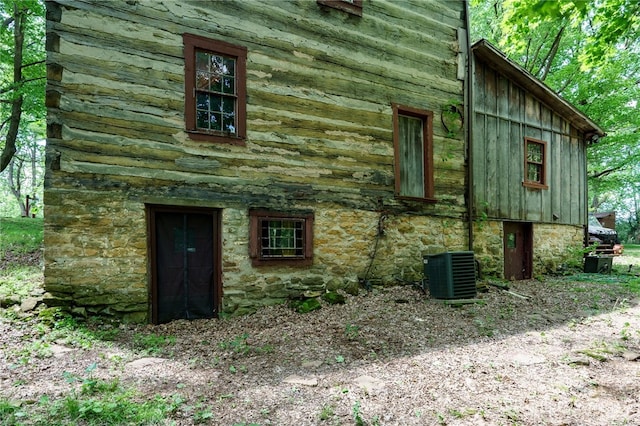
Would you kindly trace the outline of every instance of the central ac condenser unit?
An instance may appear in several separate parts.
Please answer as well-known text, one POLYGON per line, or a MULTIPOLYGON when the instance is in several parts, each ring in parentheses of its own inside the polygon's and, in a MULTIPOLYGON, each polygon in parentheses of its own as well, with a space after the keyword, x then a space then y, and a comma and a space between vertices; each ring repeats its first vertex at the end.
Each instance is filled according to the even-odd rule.
POLYGON ((424 256, 424 274, 428 281, 429 291, 432 297, 439 299, 464 299, 476 297, 476 271, 473 251, 460 251, 458 252, 448 252, 432 255, 424 256))

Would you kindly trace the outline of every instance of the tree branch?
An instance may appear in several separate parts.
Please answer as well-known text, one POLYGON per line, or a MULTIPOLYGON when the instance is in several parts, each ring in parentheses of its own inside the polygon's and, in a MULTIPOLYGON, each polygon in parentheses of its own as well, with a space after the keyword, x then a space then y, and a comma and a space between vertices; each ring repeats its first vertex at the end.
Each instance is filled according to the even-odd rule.
POLYGON ((605 176, 622 169, 624 168, 624 164, 619 166, 613 167, 596 173, 589 177, 596 179, 605 176))
POLYGON ((545 80, 548 74, 554 59, 558 51, 559 45, 566 26, 562 26, 556 35, 552 44, 551 48, 543 60, 542 76, 538 78, 542 81, 545 80))
POLYGON ((24 69, 33 66, 45 63, 47 61, 45 60, 39 60, 41 61, 37 61, 25 64, 22 65, 22 69, 24 69))

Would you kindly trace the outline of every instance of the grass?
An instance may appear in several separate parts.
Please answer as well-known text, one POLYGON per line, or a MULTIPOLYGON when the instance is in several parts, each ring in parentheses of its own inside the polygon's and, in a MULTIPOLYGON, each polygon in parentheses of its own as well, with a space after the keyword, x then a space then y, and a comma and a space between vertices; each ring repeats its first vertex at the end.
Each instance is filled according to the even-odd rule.
POLYGON ((29 296, 41 284, 43 277, 41 265, 23 264, 19 262, 21 256, 41 250, 43 241, 43 219, 34 218, 0 218, 0 300, 9 298, 17 302, 29 296))
POLYGON ((0 257, 3 257, 6 252, 9 251, 20 254, 32 252, 38 250, 42 247, 43 237, 43 218, 0 218, 0 257))

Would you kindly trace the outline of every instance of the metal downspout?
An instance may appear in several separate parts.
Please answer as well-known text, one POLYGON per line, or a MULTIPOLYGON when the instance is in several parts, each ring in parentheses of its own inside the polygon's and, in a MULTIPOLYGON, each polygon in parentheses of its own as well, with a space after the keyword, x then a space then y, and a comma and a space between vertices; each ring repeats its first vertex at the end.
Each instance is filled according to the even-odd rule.
POLYGON ((466 153, 467 155, 467 200, 468 210, 467 214, 468 220, 468 247, 469 251, 473 251, 474 247, 474 232, 473 228, 474 220, 474 207, 475 195, 474 190, 473 161, 473 125, 474 121, 473 110, 473 64, 471 48, 471 41, 469 11, 469 2, 465 0, 465 22, 467 34, 465 48, 467 53, 466 58, 466 77, 464 81, 464 93, 467 119, 465 121, 465 132, 467 147, 466 153))

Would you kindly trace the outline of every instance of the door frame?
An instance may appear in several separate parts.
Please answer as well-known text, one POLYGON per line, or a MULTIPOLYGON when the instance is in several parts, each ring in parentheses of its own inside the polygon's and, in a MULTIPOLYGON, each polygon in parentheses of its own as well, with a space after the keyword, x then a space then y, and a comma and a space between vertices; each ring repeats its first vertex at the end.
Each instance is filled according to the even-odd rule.
POLYGON ((503 221, 503 258, 504 262, 503 269, 503 274, 505 279, 510 280, 507 267, 507 228, 508 226, 517 228, 518 232, 522 234, 522 246, 521 250, 522 254, 522 277, 516 277, 515 280, 523 280, 532 278, 533 272, 533 224, 530 222, 519 222, 503 221))
POLYGON ((212 224, 213 233, 212 237, 213 247, 213 266, 214 270, 213 277, 214 308, 216 317, 219 312, 223 293, 222 288, 222 226, 221 222, 222 216, 222 210, 217 208, 195 207, 149 204, 145 205, 147 224, 148 273, 149 279, 149 300, 148 302, 151 321, 154 325, 158 323, 158 306, 157 247, 156 224, 155 218, 157 213, 196 214, 202 214, 211 215, 213 223, 212 224))

